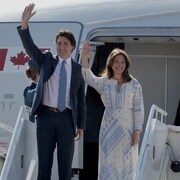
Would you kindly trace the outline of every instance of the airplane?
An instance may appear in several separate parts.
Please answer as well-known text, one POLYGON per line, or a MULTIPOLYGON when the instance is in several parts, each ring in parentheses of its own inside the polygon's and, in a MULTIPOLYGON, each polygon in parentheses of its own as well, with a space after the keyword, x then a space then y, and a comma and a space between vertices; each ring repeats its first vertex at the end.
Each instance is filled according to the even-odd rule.
MULTIPOLYGON (((142 163, 143 161, 142 156, 149 156, 146 149, 147 143, 155 137, 157 129, 161 126, 171 129, 175 118, 178 102, 180 98, 180 80, 179 76, 180 60, 180 53, 179 49, 180 45, 180 2, 177 0, 132 0, 115 0, 111 1, 103 0, 98 1, 70 2, 60 2, 50 7, 45 7, 37 9, 37 13, 30 22, 30 28, 32 36, 36 43, 43 51, 49 49, 55 53, 55 48, 53 40, 56 32, 62 28, 70 29, 75 35, 77 41, 77 45, 72 57, 81 63, 81 46, 84 41, 89 41, 92 45, 92 53, 90 63, 92 70, 101 71, 105 65, 108 53, 115 47, 119 47, 125 50, 129 55, 131 59, 131 74, 136 77, 142 86, 145 106, 145 120, 143 128, 140 155, 139 169, 141 163, 145 172, 155 175, 154 179, 159 179, 159 173, 154 173, 155 169, 153 164, 155 160, 151 159, 151 168, 142 163), (152 106, 154 110, 163 115, 163 123, 160 118, 160 124, 148 119, 154 119, 151 110, 152 106), (146 136, 148 131, 150 136, 146 136)), ((8 158, 8 150, 10 146, 19 148, 20 145, 12 145, 12 140, 23 142, 15 138, 20 136, 13 136, 17 127, 17 135, 22 127, 27 128, 32 135, 36 126, 25 119, 30 109, 23 106, 23 89, 29 84, 28 80, 25 76, 25 70, 29 58, 21 44, 16 28, 20 23, 22 10, 0 17, 0 80, 1 84, 0 91, 0 131, 0 155, 2 172, 7 176, 7 169, 3 169, 11 166, 6 161, 8 158)), ((82 167, 82 150, 82 141, 77 143, 75 155, 74 166, 82 167)), ((168 174, 164 179, 172 178, 172 171, 169 169, 170 175, 168 174)), ((136 170, 139 172, 136 178, 142 177, 143 171, 136 170)), ((173 178, 176 180, 180 175, 179 173, 174 173, 173 178)), ((29 153, 36 159, 34 151, 29 153)), ((29 174, 35 174, 29 172, 29 165, 28 168, 28 176, 30 180, 29 174)), ((160 161, 155 165, 159 168, 160 161)), ((160 138, 156 145, 162 142, 160 138)), ((179 132, 178 126, 174 131, 179 132)), ((150 147, 155 146, 151 141, 150 147)), ((154 150, 150 148, 149 153, 154 150)), ((167 135, 168 134, 164 135, 166 141, 167 135)), ((14 154, 18 153, 14 149, 14 154)), ((160 152, 159 157, 163 156, 160 152)), ((166 145, 163 144, 164 150, 166 145)), ((85 90, 88 91, 88 86, 85 90)), ((21 158, 21 164, 23 155, 21 158)))

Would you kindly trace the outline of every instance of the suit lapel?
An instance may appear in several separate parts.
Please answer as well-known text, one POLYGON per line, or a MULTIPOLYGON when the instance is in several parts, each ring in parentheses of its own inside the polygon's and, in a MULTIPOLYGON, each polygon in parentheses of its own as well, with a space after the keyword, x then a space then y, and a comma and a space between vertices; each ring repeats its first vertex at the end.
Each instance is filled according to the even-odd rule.
POLYGON ((76 73, 75 68, 75 64, 72 58, 71 60, 72 69, 71 76, 71 80, 70 91, 71 95, 73 92, 73 90, 75 86, 75 77, 74 79, 75 75, 75 71, 76 73))
POLYGON ((55 55, 53 60, 52 63, 54 69, 55 69, 59 60, 58 55, 55 55))
POLYGON ((52 56, 54 57, 50 59, 48 63, 44 63, 44 67, 45 66, 43 70, 44 75, 43 78, 43 82, 44 84, 47 80, 48 82, 48 80, 52 75, 53 74, 58 63, 58 55, 54 56, 52 56))

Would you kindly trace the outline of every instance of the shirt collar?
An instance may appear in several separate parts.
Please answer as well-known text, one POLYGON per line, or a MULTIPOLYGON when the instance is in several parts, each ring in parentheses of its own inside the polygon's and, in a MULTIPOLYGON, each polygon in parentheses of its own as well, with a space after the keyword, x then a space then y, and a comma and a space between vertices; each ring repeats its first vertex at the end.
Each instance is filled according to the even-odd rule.
MULTIPOLYGON (((69 59, 65 59, 66 63, 69 64, 71 63, 71 57, 67 58, 69 59)), ((61 64, 63 60, 58 54, 59 63, 61 64)))

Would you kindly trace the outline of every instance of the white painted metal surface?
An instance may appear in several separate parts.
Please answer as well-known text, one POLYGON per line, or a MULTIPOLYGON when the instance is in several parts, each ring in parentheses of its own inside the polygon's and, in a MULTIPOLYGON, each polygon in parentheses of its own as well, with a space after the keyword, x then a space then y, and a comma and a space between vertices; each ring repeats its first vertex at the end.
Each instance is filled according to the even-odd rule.
POLYGON ((179 180, 180 178, 180 172, 176 173, 173 172, 170 167, 173 154, 172 153, 169 149, 170 148, 167 144, 167 142, 170 143, 173 150, 174 155, 175 159, 172 160, 180 160, 180 142, 176 140, 178 140, 180 136, 180 127, 171 126, 164 123, 165 117, 167 114, 165 111, 155 105, 153 105, 150 112, 149 117, 144 136, 141 147, 137 169, 136 174, 134 178, 134 180, 153 180, 151 179, 158 180, 179 180))

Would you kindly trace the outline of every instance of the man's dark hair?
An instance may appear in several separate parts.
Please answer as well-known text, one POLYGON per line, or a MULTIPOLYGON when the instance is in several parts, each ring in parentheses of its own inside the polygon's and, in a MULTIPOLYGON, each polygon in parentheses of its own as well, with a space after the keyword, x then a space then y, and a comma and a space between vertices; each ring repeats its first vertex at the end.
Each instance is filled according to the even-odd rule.
POLYGON ((73 34, 70 30, 66 29, 62 29, 56 34, 55 39, 56 44, 58 39, 61 35, 61 37, 66 37, 70 42, 72 46, 76 47, 76 42, 75 38, 73 34))

